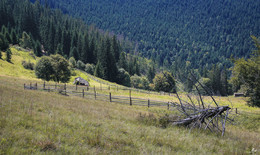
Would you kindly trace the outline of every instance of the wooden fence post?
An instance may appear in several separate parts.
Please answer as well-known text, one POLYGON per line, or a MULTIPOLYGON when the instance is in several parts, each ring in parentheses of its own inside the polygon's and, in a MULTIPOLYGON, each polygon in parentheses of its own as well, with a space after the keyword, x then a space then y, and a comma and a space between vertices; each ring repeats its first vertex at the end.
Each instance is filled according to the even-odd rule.
POLYGON ((36 86, 36 90, 38 90, 37 85, 37 81, 35 85, 36 86))
POLYGON ((237 109, 236 107, 236 114, 238 114, 237 109))
POLYGON ((117 87, 117 92, 118 90, 118 85, 117 87))
POLYGON ((111 93, 110 91, 109 96, 110 102, 112 102, 112 98, 111 93))
POLYGON ((64 85, 65 95, 67 95, 66 92, 66 82, 64 85))
POLYGON ((45 82, 44 80, 43 89, 45 89, 45 82))
POLYGON ((94 96, 96 101, 96 91, 94 91, 94 96))
POLYGON ((170 107, 170 105, 169 101, 167 105, 168 107, 168 111, 170 107))
POLYGON ((84 99, 84 89, 82 89, 82 95, 84 99))
POLYGON ((129 90, 130 103, 130 106, 132 106, 132 102, 131 95, 131 90, 129 90))
POLYGON ((150 106, 150 100, 148 98, 148 109, 150 106))

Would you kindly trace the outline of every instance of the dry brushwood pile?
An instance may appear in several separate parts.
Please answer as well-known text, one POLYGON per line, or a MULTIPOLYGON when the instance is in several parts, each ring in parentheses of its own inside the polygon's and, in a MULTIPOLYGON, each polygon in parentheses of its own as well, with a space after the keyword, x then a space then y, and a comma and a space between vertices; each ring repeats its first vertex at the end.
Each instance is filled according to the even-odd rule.
POLYGON ((169 120, 171 124, 171 125, 184 126, 188 127, 192 130, 194 128, 198 128, 202 129, 209 130, 213 132, 221 133, 223 137, 224 135, 226 126, 226 122, 233 122, 234 120, 228 117, 232 109, 228 106, 219 106, 215 99, 214 98, 209 88, 206 87, 201 84, 199 80, 198 81, 194 75, 193 74, 193 79, 188 79, 197 82, 197 84, 194 84, 197 93, 194 95, 187 95, 187 100, 185 100, 181 99, 178 93, 176 93, 176 97, 178 98, 179 102, 172 102, 171 105, 177 109, 181 114, 181 116, 177 117, 180 119, 176 120, 169 120), (203 99, 203 97, 201 94, 199 87, 203 89, 211 99, 212 100, 210 103, 206 103, 203 99))

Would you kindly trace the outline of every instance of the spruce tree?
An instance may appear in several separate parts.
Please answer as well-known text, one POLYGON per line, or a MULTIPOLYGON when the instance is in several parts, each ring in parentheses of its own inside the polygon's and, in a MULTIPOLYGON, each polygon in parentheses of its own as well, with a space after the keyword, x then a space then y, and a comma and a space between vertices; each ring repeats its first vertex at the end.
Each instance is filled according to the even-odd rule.
POLYGON ((100 62, 99 60, 95 68, 94 75, 94 76, 98 77, 103 78, 103 76, 104 76, 102 67, 100 62))
POLYGON ((11 62, 11 60, 12 54, 10 49, 8 48, 6 51, 6 61, 11 62))

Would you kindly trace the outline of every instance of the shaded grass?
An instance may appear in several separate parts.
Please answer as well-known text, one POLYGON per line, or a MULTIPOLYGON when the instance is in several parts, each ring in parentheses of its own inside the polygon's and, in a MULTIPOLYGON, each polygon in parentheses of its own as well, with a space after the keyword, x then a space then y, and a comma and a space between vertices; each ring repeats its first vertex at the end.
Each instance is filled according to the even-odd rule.
MULTIPOLYGON (((6 79, 2 77, 0 79, 0 143, 0 154, 43 154, 47 153, 72 154, 79 154, 83 153, 94 154, 241 154, 250 153, 253 148, 259 150, 260 142, 260 137, 259 132, 249 130, 245 128, 229 125, 225 137, 221 137, 215 134, 197 130, 190 132, 187 128, 168 127, 164 129, 158 126, 158 119, 166 113, 175 113, 161 108, 152 108, 148 109, 143 107, 123 105, 93 100, 88 100, 76 97, 68 97, 46 92, 25 90, 21 87, 15 87, 12 81, 15 80, 17 84, 27 82, 26 80, 15 78, 6 79)), ((253 118, 248 114, 248 120, 259 118, 255 114, 253 118)))

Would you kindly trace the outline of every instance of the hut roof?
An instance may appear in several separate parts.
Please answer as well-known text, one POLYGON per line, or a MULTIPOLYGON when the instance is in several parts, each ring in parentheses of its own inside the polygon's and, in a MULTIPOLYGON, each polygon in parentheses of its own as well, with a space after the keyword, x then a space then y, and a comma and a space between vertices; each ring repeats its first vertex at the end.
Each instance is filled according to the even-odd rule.
POLYGON ((73 83, 76 84, 84 85, 89 86, 89 82, 80 77, 79 77, 75 78, 75 79, 73 83))

